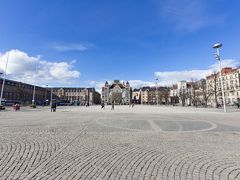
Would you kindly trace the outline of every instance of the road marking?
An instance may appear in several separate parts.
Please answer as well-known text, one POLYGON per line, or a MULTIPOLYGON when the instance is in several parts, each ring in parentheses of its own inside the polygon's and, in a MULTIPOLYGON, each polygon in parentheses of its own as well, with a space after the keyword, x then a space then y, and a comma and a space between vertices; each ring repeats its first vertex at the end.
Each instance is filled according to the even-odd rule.
POLYGON ((156 132, 162 132, 162 129, 152 120, 148 120, 148 122, 153 130, 156 132))
POLYGON ((120 127, 111 125, 107 125, 106 123, 102 122, 103 121, 106 119, 96 119, 95 122, 99 125, 105 127, 118 129, 122 130, 135 131, 139 132, 143 132, 143 130, 139 129, 133 129, 124 127, 120 127))
POLYGON ((178 120, 177 122, 176 120, 176 124, 177 124, 179 128, 178 131, 175 132, 182 132, 183 131, 183 127, 178 120))
MULTIPOLYGON (((197 130, 196 129, 195 131, 202 132, 209 131, 210 131, 217 128, 217 125, 216 124, 209 121, 203 120, 198 120, 200 121, 208 123, 212 126, 211 127, 203 129, 197 130)), ((194 132, 194 131, 193 129, 193 131, 187 131, 190 132, 194 132)))

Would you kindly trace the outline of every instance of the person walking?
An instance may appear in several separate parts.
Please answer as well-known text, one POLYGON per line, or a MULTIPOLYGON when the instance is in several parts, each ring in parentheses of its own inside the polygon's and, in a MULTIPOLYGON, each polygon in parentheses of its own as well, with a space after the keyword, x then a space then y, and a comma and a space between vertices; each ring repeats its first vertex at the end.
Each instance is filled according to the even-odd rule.
POLYGON ((112 106, 111 110, 114 110, 114 101, 112 101, 112 106))
POLYGON ((237 103, 237 107, 239 110, 240 106, 240 102, 237 103))
POLYGON ((13 106, 15 111, 19 111, 20 109, 20 105, 17 103, 16 102, 14 106, 13 106))
POLYGON ((51 106, 51 112, 56 112, 56 106, 57 108, 56 102, 53 102, 51 106))
POLYGON ((102 102, 101 107, 101 109, 105 109, 105 105, 104 102, 102 102))

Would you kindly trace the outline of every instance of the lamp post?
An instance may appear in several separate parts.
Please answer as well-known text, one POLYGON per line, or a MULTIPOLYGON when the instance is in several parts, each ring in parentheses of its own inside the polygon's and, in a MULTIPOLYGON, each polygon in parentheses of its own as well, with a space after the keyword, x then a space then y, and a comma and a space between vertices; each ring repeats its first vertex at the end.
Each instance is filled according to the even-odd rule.
POLYGON ((53 88, 51 86, 51 90, 50 101, 50 107, 52 107, 52 103, 53 93, 53 88))
POLYGON ((156 103, 158 106, 158 78, 155 78, 156 84, 156 103))
POLYGON ((216 54, 216 59, 219 63, 219 69, 220 77, 221 87, 222 97, 224 109, 224 112, 227 112, 226 106, 225 97, 223 86, 222 73, 221 61, 219 49, 220 47, 221 49, 222 45, 221 43, 216 43, 218 44, 214 44, 213 48, 216 49, 216 53, 215 56, 216 54))
POLYGON ((0 101, 0 105, 2 105, 2 100, 4 88, 6 77, 8 64, 9 56, 9 52, 7 52, 7 56, 5 68, 3 75, 4 73, 2 86, 1 90, 0 101))
MULTIPOLYGON (((45 85, 46 90, 45 93, 45 98, 44 102, 46 103, 47 101, 47 95, 48 85, 45 85)), ((46 105, 47 105, 48 104, 46 104, 46 105)))
POLYGON ((35 62, 35 72, 34 85, 33 93, 32 104, 35 104, 35 97, 36 85, 36 81, 37 67, 37 62, 35 62))

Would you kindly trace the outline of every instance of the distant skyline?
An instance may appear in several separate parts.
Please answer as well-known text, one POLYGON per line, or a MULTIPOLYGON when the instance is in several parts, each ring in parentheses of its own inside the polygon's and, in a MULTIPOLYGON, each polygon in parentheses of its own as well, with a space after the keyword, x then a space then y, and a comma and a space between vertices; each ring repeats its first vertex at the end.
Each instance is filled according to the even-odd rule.
POLYGON ((220 51, 224 66, 240 66, 239 44, 240 40, 239 34, 240 30, 240 2, 236 0, 230 2, 226 0, 214 0, 210 1, 204 0, 158 0, 118 1, 105 0, 101 1, 93 0, 88 1, 78 0, 66 1, 62 0, 40 1, 32 0, 12 1, 2 0, 0 4, 1 9, 0 14, 1 23, 0 34, 0 73, 4 71, 7 52, 9 52, 8 78, 24 82, 33 83, 36 76, 38 85, 60 86, 77 87, 75 86, 100 88, 106 80, 112 80, 116 79, 129 81, 132 86, 137 87, 147 85, 154 85, 154 79, 158 76, 160 86, 170 85, 180 80, 200 79, 218 68, 214 55, 213 44, 219 42, 224 43, 220 51), (35 73, 35 64, 37 64, 38 73, 35 73))

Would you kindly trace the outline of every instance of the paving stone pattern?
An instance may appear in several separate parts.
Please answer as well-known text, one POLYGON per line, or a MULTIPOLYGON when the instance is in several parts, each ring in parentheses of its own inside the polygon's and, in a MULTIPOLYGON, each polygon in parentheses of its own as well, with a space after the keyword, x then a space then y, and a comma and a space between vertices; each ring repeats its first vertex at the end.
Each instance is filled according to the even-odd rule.
POLYGON ((115 111, 111 111, 109 106, 104 110, 97 106, 92 107, 59 107, 55 113, 49 112, 49 108, 40 107, 35 110, 24 108, 19 112, 15 112, 10 109, 4 112, 0 112, 0 179, 19 180, 26 179, 47 180, 96 179, 100 180, 115 179, 123 180, 127 179, 140 180, 146 179, 155 180, 240 180, 240 112, 235 110, 225 114, 221 110, 209 109, 202 109, 175 107, 168 107, 136 106, 132 108, 125 106, 116 106, 115 111))

